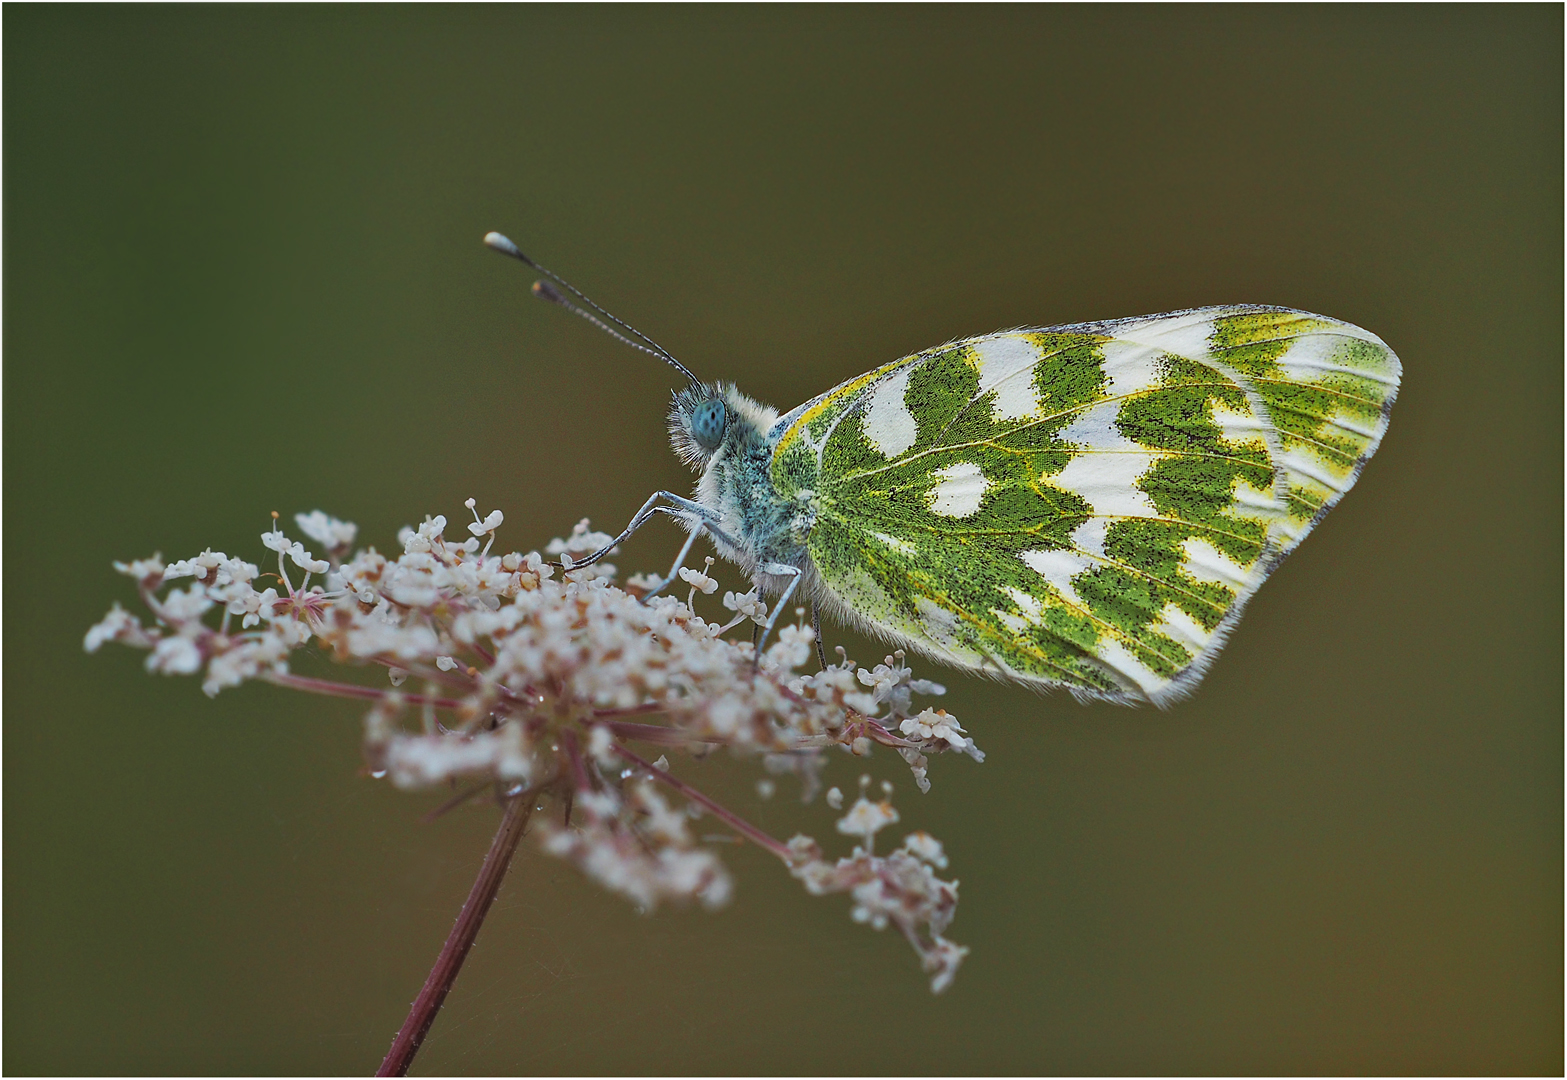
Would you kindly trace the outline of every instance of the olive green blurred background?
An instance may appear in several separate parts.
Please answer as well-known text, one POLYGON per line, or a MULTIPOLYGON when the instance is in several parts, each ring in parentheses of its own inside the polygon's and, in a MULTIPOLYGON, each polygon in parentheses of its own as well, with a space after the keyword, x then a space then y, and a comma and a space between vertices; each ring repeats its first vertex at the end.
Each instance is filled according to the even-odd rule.
MULTIPOLYGON (((1288 304, 1364 324, 1401 353, 1407 378, 1387 439, 1355 490, 1264 588, 1197 696, 1166 713, 1085 706, 924 666, 991 759, 937 761, 925 798, 888 754, 870 764, 897 784, 904 823, 945 840, 963 896, 951 936, 974 950, 950 994, 933 1000, 905 944, 851 923, 845 898, 812 899, 764 854, 727 847, 739 890, 728 910, 644 916, 526 846, 415 1071, 473 1073, 1560 1072, 1562 1068, 1562 13, 1560 8, 121 8, 8 6, 4 14, 5 1072, 369 1073, 379 1061, 460 906, 498 816, 486 806, 419 823, 441 795, 404 795, 359 775, 360 707, 251 685, 208 701, 192 679, 149 678, 127 649, 83 655, 82 633, 131 588, 110 560, 216 548, 260 562, 268 511, 329 510, 383 549, 423 514, 505 509, 504 544, 535 548, 582 516, 618 527, 653 489, 689 485, 662 432, 671 372, 526 295, 531 278, 478 243, 496 228, 711 376, 785 409, 872 365, 960 335, 1217 303, 1288 304)), ((838 841, 826 807, 754 796, 755 765, 721 759, 677 766, 771 829, 838 841)), ((664 563, 677 534, 655 524, 617 561, 629 571, 664 563)), ((834 758, 828 780, 851 786, 857 763, 834 758)), ((829 631, 864 662, 884 651, 829 631)))

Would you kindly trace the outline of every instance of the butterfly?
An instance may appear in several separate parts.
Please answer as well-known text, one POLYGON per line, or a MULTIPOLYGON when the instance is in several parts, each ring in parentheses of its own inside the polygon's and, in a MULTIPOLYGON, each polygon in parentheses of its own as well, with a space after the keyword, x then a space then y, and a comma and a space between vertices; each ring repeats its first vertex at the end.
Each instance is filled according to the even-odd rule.
POLYGON ((676 570, 701 534, 777 600, 762 639, 792 598, 803 598, 845 624, 951 666, 1043 688, 1064 688, 1079 699, 1168 705, 1194 690, 1261 583, 1353 485, 1385 433, 1402 372, 1398 357, 1377 335, 1340 320, 1282 307, 1239 305, 997 333, 930 348, 855 377, 783 415, 725 383, 702 382, 660 347, 491 232, 485 243, 530 265, 582 303, 540 280, 533 292, 575 312, 621 340, 670 363, 691 381, 673 397, 668 423, 675 453, 701 473, 693 497, 655 492, 615 544, 660 512, 680 519, 690 531, 676 570))

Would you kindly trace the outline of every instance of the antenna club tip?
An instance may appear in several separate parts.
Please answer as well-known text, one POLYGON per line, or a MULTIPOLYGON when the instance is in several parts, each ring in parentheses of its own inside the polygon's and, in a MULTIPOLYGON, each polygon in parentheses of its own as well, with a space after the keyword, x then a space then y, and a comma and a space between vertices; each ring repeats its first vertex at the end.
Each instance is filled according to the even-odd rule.
POLYGON ((539 280, 532 283, 531 292, 535 297, 563 306, 571 306, 562 294, 546 281, 539 280))
POLYGON ((484 244, 502 253, 515 257, 520 256, 520 250, 510 239, 498 232, 491 231, 486 233, 483 239, 484 244))

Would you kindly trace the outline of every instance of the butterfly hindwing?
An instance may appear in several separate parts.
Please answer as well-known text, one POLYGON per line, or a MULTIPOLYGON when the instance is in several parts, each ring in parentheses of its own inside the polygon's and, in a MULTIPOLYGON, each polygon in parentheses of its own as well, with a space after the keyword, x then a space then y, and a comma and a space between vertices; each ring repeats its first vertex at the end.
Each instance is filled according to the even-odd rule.
POLYGON ((1143 318, 991 335, 929 350, 848 382, 780 420, 772 476, 781 495, 811 499, 816 514, 806 543, 825 598, 841 617, 947 662, 1094 697, 1165 702, 1191 689, 1246 601, 1279 560, 1350 486, 1381 438, 1399 375, 1398 359, 1374 335, 1335 320, 1274 308, 1211 308, 1143 318))

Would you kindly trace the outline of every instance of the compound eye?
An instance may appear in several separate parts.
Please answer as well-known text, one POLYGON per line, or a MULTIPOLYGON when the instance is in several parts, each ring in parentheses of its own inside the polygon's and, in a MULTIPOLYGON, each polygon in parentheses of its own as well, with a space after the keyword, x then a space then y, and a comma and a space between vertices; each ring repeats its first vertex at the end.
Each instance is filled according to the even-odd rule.
POLYGON ((722 442, 727 419, 725 404, 717 398, 705 401, 691 413, 690 422, 692 436, 701 447, 709 451, 715 451, 722 442))

